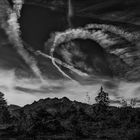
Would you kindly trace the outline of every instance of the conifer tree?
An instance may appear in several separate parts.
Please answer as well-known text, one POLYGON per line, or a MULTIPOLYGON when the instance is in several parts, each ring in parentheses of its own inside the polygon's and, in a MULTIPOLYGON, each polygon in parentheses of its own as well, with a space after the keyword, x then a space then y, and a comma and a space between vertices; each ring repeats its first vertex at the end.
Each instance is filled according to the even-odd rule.
POLYGON ((5 123, 9 123, 10 121, 10 113, 9 113, 6 100, 4 99, 4 95, 1 91, 0 93, 0 122, 1 124, 5 123))
POLYGON ((7 103, 5 99, 4 100, 4 95, 1 91, 0 93, 0 109, 5 108, 3 107, 7 107, 7 103))
POLYGON ((95 99, 97 103, 101 106, 107 107, 109 104, 109 98, 108 93, 104 92, 102 86, 100 90, 100 91, 95 99))

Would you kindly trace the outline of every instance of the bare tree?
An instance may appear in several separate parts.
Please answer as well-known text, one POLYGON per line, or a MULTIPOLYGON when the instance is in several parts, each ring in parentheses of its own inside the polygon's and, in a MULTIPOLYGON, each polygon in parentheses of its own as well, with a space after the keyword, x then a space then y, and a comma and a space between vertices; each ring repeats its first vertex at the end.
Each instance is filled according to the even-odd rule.
POLYGON ((130 101, 130 105, 131 107, 135 107, 136 103, 136 98, 132 98, 130 101))
POLYGON ((123 107, 127 107, 128 106, 127 101, 127 100, 122 98, 121 101, 122 108, 123 107))
POLYGON ((91 101, 88 91, 86 94, 87 103, 90 104, 90 99, 91 101))

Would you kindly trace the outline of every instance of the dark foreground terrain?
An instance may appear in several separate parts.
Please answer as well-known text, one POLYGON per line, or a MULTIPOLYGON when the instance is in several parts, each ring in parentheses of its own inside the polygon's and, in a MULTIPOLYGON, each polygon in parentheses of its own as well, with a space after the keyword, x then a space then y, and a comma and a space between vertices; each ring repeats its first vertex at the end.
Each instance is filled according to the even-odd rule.
POLYGON ((32 103, 31 105, 27 105, 23 107, 19 107, 11 104, 8 108, 10 114, 6 113, 4 117, 4 123, 0 127, 0 134, 1 139, 7 137, 18 139, 22 140, 23 139, 27 140, 28 138, 33 139, 41 140, 58 139, 60 140, 65 139, 70 139, 75 140, 73 139, 96 140, 140 140, 140 108, 125 107, 119 108, 115 107, 111 107, 104 108, 97 104, 91 105, 86 104, 74 101, 71 101, 65 97, 61 99, 53 98, 55 99, 46 98, 48 99, 42 99, 37 102, 32 103), (6 119, 7 116, 7 121, 6 119))

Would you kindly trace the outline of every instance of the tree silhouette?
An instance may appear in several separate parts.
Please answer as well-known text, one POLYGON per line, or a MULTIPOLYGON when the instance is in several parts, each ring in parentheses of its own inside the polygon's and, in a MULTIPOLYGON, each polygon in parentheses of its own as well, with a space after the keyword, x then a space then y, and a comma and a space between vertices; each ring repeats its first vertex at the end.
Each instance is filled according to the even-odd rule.
POLYGON ((1 91, 0 93, 0 108, 7 107, 7 103, 5 99, 4 100, 4 95, 1 91))
POLYGON ((4 95, 1 91, 0 94, 0 123, 8 123, 10 120, 10 114, 7 107, 7 103, 5 99, 4 100, 4 95))
POLYGON ((121 103, 122 107, 124 107, 124 108, 128 106, 127 101, 127 100, 122 98, 121 103))
POLYGON ((97 103, 101 106, 107 107, 109 104, 109 98, 108 93, 107 93, 103 91, 103 87, 101 87, 100 92, 99 92, 97 97, 95 99, 97 103))
POLYGON ((136 102, 136 98, 132 98, 130 101, 130 105, 132 108, 135 107, 137 100, 136 102))

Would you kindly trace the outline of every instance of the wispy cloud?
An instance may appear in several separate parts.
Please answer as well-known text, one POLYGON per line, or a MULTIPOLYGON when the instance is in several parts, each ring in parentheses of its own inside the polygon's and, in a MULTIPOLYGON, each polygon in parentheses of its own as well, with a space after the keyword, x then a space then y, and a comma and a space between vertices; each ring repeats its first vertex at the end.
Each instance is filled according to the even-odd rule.
MULTIPOLYGON (((34 101, 34 100, 38 100, 42 98, 44 98, 51 97, 49 98, 57 97, 59 98, 65 96, 71 99, 71 100, 75 100, 83 102, 87 102, 86 94, 88 93, 90 97, 90 103, 95 103, 94 99, 100 90, 100 86, 103 85, 103 82, 90 84, 91 85, 81 85, 75 82, 68 80, 51 80, 47 79, 46 83, 49 83, 49 87, 48 84, 43 84, 37 79, 29 79, 25 78, 21 79, 16 78, 14 70, 7 71, 5 70, 1 70, 0 73, 0 91, 4 93, 7 100, 9 104, 13 104, 22 105, 28 104, 34 101)), ((104 86, 104 90, 109 93, 109 95, 113 103, 120 99, 121 98, 127 98, 125 99, 135 98, 139 99, 140 95, 134 95, 135 90, 139 87, 139 83, 129 83, 119 82, 118 87, 116 86, 112 87, 114 86, 108 87, 104 86), (113 89, 115 92, 117 87, 117 91, 114 95, 113 89)))

